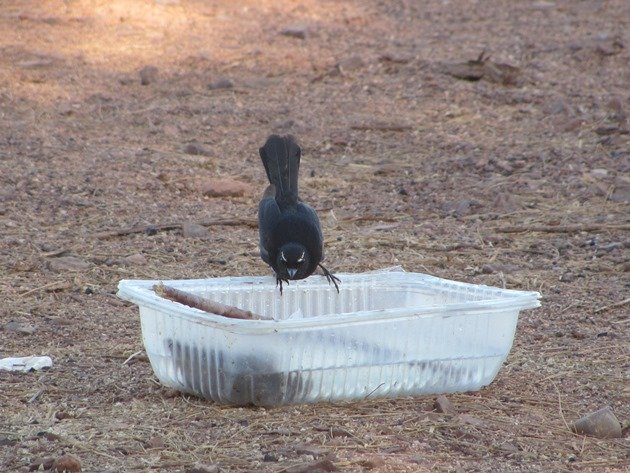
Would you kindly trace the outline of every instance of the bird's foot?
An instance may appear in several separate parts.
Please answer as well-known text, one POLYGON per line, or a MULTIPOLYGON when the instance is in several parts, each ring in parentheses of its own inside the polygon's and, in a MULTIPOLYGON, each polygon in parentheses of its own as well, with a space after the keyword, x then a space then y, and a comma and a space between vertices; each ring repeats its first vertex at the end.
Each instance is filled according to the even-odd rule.
POLYGON ((284 281, 287 285, 289 285, 289 281, 287 279, 283 279, 277 275, 276 276, 276 284, 277 288, 279 285, 280 294, 282 295, 283 291, 283 287, 282 285, 284 281))
POLYGON ((338 284, 342 281, 337 277, 335 276, 321 264, 317 264, 322 270, 325 276, 329 283, 330 284, 332 283, 335 287, 338 293, 339 293, 339 289, 338 284))

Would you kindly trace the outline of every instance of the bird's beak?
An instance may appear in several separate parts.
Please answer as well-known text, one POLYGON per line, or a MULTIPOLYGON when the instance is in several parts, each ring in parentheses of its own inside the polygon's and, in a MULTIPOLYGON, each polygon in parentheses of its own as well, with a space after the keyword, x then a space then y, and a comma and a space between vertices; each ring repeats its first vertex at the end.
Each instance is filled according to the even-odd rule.
POLYGON ((292 280, 297 272, 297 269, 295 268, 287 268, 287 271, 289 275, 290 280, 291 278, 292 280))

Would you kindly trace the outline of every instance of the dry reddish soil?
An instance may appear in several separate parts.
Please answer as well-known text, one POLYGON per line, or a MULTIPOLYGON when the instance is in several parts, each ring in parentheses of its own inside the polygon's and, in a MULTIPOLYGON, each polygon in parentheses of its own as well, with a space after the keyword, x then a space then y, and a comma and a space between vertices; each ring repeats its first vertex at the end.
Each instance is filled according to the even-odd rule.
POLYGON ((630 4, 626 1, 383 1, 5 0, 0 3, 0 232, 1 356, 51 355, 53 369, 23 374, 0 371, 0 470, 17 471, 49 467, 76 472, 78 466, 62 454, 74 455, 84 471, 392 471, 628 471, 630 400, 629 270, 630 132, 630 4), (447 396, 457 412, 445 414, 434 411, 434 397, 269 408, 227 408, 159 386, 143 351, 137 308, 114 296, 120 279, 167 279, 270 274, 257 251, 256 206, 265 181, 257 150, 271 132, 295 134, 303 147, 301 194, 320 211, 326 238, 327 264, 333 271, 366 271, 393 265, 452 279, 542 292, 543 307, 521 313, 513 350, 495 382, 478 392, 447 396), (625 428, 622 438, 604 439, 571 433, 570 422, 608 405, 625 428))

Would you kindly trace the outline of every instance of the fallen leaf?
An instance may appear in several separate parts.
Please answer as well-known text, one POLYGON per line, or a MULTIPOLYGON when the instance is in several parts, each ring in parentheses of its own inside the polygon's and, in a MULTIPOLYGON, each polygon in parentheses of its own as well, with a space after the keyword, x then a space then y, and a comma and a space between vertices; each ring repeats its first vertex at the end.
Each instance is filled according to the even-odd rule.
POLYGON ((251 186, 247 183, 233 179, 225 178, 223 179, 208 179, 201 183, 200 186, 202 194, 209 197, 239 197, 252 191, 251 186))

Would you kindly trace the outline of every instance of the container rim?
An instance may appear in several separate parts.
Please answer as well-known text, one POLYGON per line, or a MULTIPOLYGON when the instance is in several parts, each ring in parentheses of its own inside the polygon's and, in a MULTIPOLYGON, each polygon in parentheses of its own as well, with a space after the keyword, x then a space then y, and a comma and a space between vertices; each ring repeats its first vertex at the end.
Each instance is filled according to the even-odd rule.
MULTIPOLYGON (((163 299, 152 290, 153 285, 162 283, 182 289, 203 286, 213 286, 217 287, 249 284, 264 288, 275 289, 275 278, 268 276, 244 276, 198 279, 162 280, 120 280, 118 287, 118 297, 142 307, 146 307, 165 313, 165 303, 170 302, 169 312, 199 324, 216 327, 235 332, 263 333, 285 330, 308 328, 324 328, 335 325, 358 325, 380 321, 428 316, 450 317, 457 312, 471 315, 482 312, 487 313, 509 310, 521 310, 540 306, 540 292, 513 290, 449 280, 419 273, 395 272, 386 272, 388 280, 382 284, 384 287, 406 282, 412 285, 436 284, 446 291, 455 291, 459 289, 481 289, 489 292, 489 298, 464 303, 436 304, 421 307, 413 306, 390 309, 365 310, 335 315, 329 314, 309 318, 277 320, 250 320, 230 319, 181 304, 163 299)), ((339 273, 338 276, 346 283, 360 283, 384 273, 374 272, 366 273, 339 273)), ((292 282, 286 290, 308 287, 316 288, 329 287, 323 276, 320 281, 316 279, 292 282)))

